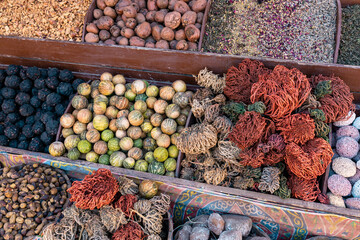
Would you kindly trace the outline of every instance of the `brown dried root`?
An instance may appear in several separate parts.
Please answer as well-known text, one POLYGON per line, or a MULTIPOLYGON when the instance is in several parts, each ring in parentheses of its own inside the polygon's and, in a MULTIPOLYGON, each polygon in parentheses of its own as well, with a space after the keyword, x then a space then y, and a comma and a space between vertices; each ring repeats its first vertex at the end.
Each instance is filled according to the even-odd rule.
POLYGON ((73 218, 67 218, 67 217, 62 219, 59 223, 53 223, 46 226, 43 231, 43 239, 46 240, 75 240, 76 234, 76 233, 78 226, 73 218))
POLYGON ((194 179, 195 170, 192 168, 188 167, 184 167, 184 169, 183 167, 180 173, 181 177, 181 179, 191 180, 195 180, 194 179))
POLYGON ((121 175, 118 179, 119 183, 119 190, 121 194, 121 195, 132 194, 137 194, 139 192, 138 185, 132 180, 126 177, 122 176, 121 175))
POLYGON ((234 178, 234 181, 233 186, 240 189, 245 190, 250 188, 253 187, 255 182, 253 178, 251 178, 240 176, 238 176, 234 178))
POLYGON ((152 209, 145 214, 146 215, 141 214, 135 210, 130 210, 133 212, 137 214, 142 220, 144 228, 144 231, 146 235, 156 234, 160 234, 162 229, 162 222, 163 218, 161 214, 156 210, 154 209, 152 209))
POLYGON ((219 141, 218 143, 218 147, 216 150, 217 153, 223 161, 227 162, 231 160, 234 160, 239 159, 239 155, 241 151, 241 149, 236 146, 236 144, 230 141, 219 141))
POLYGON ((150 201, 152 204, 154 209, 156 210, 162 215, 166 214, 170 208, 170 202, 171 204, 170 197, 170 196, 166 194, 161 193, 160 196, 154 196, 150 201))
POLYGON ((210 71, 206 68, 200 71, 197 77, 195 75, 195 80, 198 84, 199 85, 207 88, 211 88, 215 93, 222 93, 226 83, 225 80, 226 79, 225 74, 223 77, 219 77, 219 75, 215 74, 211 71, 210 71))
POLYGON ((83 227, 87 222, 91 220, 94 214, 94 213, 90 212, 92 211, 80 209, 75 206, 75 204, 74 204, 70 207, 66 208, 63 212, 64 218, 73 218, 76 222, 79 225, 83 227))
POLYGON ((183 130, 180 134, 177 139, 177 146, 179 150, 186 154, 199 154, 208 152, 208 150, 216 145, 217 141, 217 132, 215 128, 211 125, 207 124, 196 124, 192 126, 183 129, 183 130))
POLYGON ((135 202, 134 207, 135 210, 141 214, 144 214, 150 210, 151 206, 151 202, 148 200, 142 199, 135 202))
POLYGON ((89 237, 89 240, 107 240, 109 239, 107 236, 104 226, 102 225, 100 217, 96 215, 92 215, 94 216, 90 219, 90 221, 85 224, 85 229, 89 237))
POLYGON ((199 101, 201 100, 194 99, 191 103, 191 110, 195 117, 197 118, 201 118, 205 114, 205 110, 211 105, 210 101, 207 97, 206 99, 199 101))
POLYGON ((221 108, 220 104, 213 104, 206 108, 204 114, 204 121, 208 123, 212 123, 216 118, 217 117, 219 116, 221 108))
POLYGON ((117 209, 110 205, 108 205, 102 207, 99 212, 100 214, 101 221, 102 223, 108 231, 112 233, 116 231, 120 226, 121 225, 127 224, 127 222, 128 222, 124 213, 119 209, 117 209))
POLYGON ((204 179, 206 183, 214 185, 219 185, 220 183, 224 181, 227 175, 227 170, 219 167, 215 167, 215 168, 205 170, 204 175, 204 179))
POLYGON ((201 88, 197 90, 193 95, 191 103, 194 100, 202 101, 206 99, 206 98, 210 99, 214 96, 213 95, 212 91, 208 88, 201 88))
POLYGON ((281 173, 279 169, 275 167, 265 167, 262 172, 261 178, 260 181, 258 188, 262 191, 267 191, 271 193, 272 194, 277 190, 280 188, 280 173, 281 173))
POLYGON ((221 104, 225 104, 226 100, 226 98, 224 94, 219 94, 213 98, 214 101, 221 104))
POLYGON ((155 234, 152 234, 148 236, 147 239, 148 240, 161 240, 161 237, 159 235, 155 234))

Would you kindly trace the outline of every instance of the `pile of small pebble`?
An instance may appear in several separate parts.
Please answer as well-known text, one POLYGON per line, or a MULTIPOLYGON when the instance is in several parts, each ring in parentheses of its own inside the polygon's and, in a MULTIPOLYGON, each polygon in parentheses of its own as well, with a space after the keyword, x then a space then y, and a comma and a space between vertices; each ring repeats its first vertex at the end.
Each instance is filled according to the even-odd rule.
POLYGON ((355 113, 351 112, 349 114, 349 119, 343 121, 335 122, 334 125, 332 143, 334 154, 331 166, 328 182, 328 189, 331 191, 327 193, 330 200, 330 204, 339 207, 344 207, 356 209, 360 209, 360 157, 359 146, 360 132, 359 134, 360 126, 360 116, 357 118, 355 113))
POLYGON ((314 62, 332 62, 334 54, 336 27, 337 5, 335 0, 318 0, 314 1, 304 0, 295 0, 291 1, 275 0, 262 1, 254 0, 219 0, 213 2, 209 15, 204 42, 204 51, 242 55, 268 57, 301 61, 314 62))

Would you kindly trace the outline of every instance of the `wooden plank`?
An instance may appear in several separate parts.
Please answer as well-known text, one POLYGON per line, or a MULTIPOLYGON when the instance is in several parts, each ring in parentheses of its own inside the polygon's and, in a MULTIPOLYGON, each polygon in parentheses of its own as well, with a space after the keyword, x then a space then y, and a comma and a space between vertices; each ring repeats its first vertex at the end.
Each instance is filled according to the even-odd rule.
POLYGON ((341 1, 341 5, 344 7, 345 7, 349 5, 351 5, 360 4, 360 0, 339 0, 341 1))
POLYGON ((134 175, 140 179, 150 179, 161 182, 187 187, 191 186, 193 188, 202 189, 205 191, 222 193, 231 195, 235 197, 238 196, 265 201, 272 204, 280 204, 288 206, 291 208, 300 208, 303 210, 309 210, 318 211, 352 217, 360 217, 360 210, 349 209, 347 208, 345 212, 344 209, 319 203, 302 201, 297 199, 282 199, 274 195, 260 193, 258 192, 247 191, 234 188, 228 188, 190 181, 176 178, 137 171, 105 165, 84 161, 78 160, 72 160, 62 157, 52 157, 51 155, 43 153, 37 153, 24 150, 0 146, 0 151, 4 151, 9 153, 21 155, 31 155, 37 157, 55 160, 71 164, 80 164, 92 168, 105 168, 110 170, 114 173, 124 175, 134 175))
MULTIPOLYGON (((0 36, 0 56, 5 57, 15 57, 27 59, 34 59, 57 62, 58 64, 67 62, 79 70, 87 71, 91 68, 99 70, 108 67, 121 69, 142 70, 153 72, 160 72, 170 74, 178 74, 191 75, 196 74, 205 67, 207 67, 216 73, 225 73, 230 66, 236 65, 246 58, 239 56, 214 54, 210 53, 202 53, 166 50, 153 49, 133 47, 113 46, 108 46, 96 44, 44 40, 40 39, 29 39, 13 37, 8 37, 0 36)), ((334 64, 330 64, 300 63, 292 61, 263 58, 251 58, 262 61, 268 67, 272 68, 279 64, 285 65, 290 68, 296 67, 304 73, 308 75, 314 74, 335 75, 341 77, 350 87, 352 91, 360 92, 360 84, 358 84, 360 73, 360 67, 356 66, 349 66, 334 64)))

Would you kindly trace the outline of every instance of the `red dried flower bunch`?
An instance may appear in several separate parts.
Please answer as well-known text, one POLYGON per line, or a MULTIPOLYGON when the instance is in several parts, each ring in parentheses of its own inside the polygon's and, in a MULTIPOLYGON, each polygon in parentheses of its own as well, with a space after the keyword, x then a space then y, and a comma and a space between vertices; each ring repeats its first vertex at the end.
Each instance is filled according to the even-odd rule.
POLYGON ((311 83, 314 89, 319 82, 326 81, 331 81, 332 93, 328 94, 323 97, 319 99, 321 105, 320 109, 325 113, 326 119, 326 123, 336 122, 343 119, 347 116, 349 111, 354 111, 355 107, 353 103, 354 98, 352 92, 351 94, 350 89, 343 80, 338 77, 331 77, 319 75, 311 77, 311 83))
POLYGON ((131 209, 135 208, 134 207, 135 202, 139 201, 136 195, 128 194, 127 194, 120 197, 119 200, 114 203, 114 207, 117 208, 121 209, 122 212, 128 217, 132 216, 131 215, 131 209))
POLYGON ((261 100, 266 106, 265 114, 270 117, 274 121, 278 121, 284 117, 289 116, 292 112, 303 104, 308 97, 311 91, 310 83, 306 76, 297 69, 288 69, 281 65, 277 65, 273 71, 269 74, 264 74, 259 76, 259 81, 253 84, 251 91, 251 102, 254 103, 261 100))
POLYGON ((262 138, 265 130, 266 124, 266 118, 262 117, 260 113, 249 111, 251 112, 246 112, 242 115, 240 115, 238 120, 236 124, 233 128, 228 137, 233 142, 241 149, 244 150, 249 147, 250 147, 257 142, 262 138))
POLYGON ((144 233, 141 228, 139 224, 131 221, 125 225, 121 225, 117 231, 113 234, 112 239, 113 240, 143 240, 145 237, 144 233))
POLYGON ((110 170, 101 168, 96 171, 94 171, 91 175, 87 175, 82 181, 75 181, 69 189, 67 190, 71 195, 70 201, 75 202, 75 206, 81 209, 88 209, 92 210, 96 208, 100 209, 102 206, 110 204, 114 199, 115 195, 118 191, 119 187, 118 182, 112 175, 110 170))
POLYGON ((330 163, 333 155, 333 152, 329 143, 325 140, 321 138, 315 138, 302 145, 298 145, 294 142, 287 144, 285 151, 285 161, 288 167, 292 173, 301 178, 309 180, 313 179, 323 174, 330 163))
POLYGON ((294 114, 287 117, 279 121, 276 125, 278 130, 283 137, 286 143, 293 142, 299 144, 305 144, 309 140, 313 139, 315 136, 315 122, 308 114, 298 113, 299 114, 294 114))
POLYGON ((311 179, 307 180, 296 176, 292 174, 288 182, 289 187, 291 190, 292 196, 296 198, 301 199, 305 201, 315 201, 318 197, 320 193, 319 185, 317 179, 311 179))
POLYGON ((250 166, 254 168, 256 168, 261 167, 264 163, 265 154, 256 146, 253 147, 248 149, 247 149, 241 152, 240 151, 239 157, 242 159, 239 163, 245 166, 250 166))
POLYGON ((269 73, 270 69, 266 68, 263 63, 256 60, 245 59, 241 62, 237 68, 233 66, 229 68, 226 77, 226 85, 224 89, 224 94, 230 99, 236 102, 243 102, 248 105, 250 102, 251 88, 254 83, 258 81, 259 75, 269 73))

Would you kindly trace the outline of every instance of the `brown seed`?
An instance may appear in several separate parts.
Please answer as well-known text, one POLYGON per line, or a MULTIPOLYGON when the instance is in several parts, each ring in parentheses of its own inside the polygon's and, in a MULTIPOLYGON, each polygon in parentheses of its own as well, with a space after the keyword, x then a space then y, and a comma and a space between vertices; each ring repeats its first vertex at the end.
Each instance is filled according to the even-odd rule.
POLYGON ((56 195, 58 192, 59 191, 55 188, 52 188, 50 191, 50 192, 52 195, 56 195))

